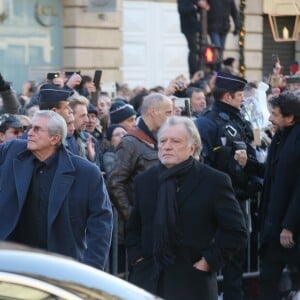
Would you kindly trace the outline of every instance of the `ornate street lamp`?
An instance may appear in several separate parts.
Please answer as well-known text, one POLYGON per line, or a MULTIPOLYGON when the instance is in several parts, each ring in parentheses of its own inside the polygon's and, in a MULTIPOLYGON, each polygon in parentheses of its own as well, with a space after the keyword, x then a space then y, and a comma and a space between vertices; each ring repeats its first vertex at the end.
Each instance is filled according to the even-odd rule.
POLYGON ((264 13, 268 14, 270 24, 274 40, 277 42, 286 42, 297 41, 298 39, 300 27, 300 0, 264 0, 264 13))

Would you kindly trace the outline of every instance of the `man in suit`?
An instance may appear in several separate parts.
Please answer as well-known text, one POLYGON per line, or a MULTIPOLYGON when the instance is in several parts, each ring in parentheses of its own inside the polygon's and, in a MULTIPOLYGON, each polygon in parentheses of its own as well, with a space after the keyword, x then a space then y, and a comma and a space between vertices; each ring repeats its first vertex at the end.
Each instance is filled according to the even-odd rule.
POLYGON ((166 299, 196 299, 217 300, 217 282, 216 273, 240 247, 244 247, 247 239, 246 230, 241 211, 233 192, 230 180, 228 176, 198 161, 201 145, 199 133, 192 120, 186 117, 174 116, 166 120, 158 132, 158 154, 160 163, 136 177, 135 184, 135 201, 127 228, 127 237, 126 241, 131 268, 130 273, 130 281, 166 299))
POLYGON ((32 126, 28 133, 28 139, 10 141, 0 146, 0 240, 11 241, 69 256, 100 269, 104 268, 108 255, 111 241, 112 223, 112 213, 110 201, 99 168, 81 157, 72 154, 64 148, 63 142, 67 134, 67 126, 65 120, 57 113, 50 110, 37 112, 32 120, 32 126))

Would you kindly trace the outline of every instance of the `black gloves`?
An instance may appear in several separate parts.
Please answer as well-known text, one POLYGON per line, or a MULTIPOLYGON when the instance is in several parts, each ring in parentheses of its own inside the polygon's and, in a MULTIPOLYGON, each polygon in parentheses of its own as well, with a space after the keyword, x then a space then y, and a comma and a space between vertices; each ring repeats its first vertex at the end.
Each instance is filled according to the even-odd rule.
POLYGON ((1 72, 0 74, 0 92, 6 91, 10 90, 10 86, 9 83, 4 81, 4 77, 3 79, 1 72))
POLYGON ((233 32, 234 37, 235 36, 238 35, 240 30, 238 29, 240 28, 235 28, 233 32))

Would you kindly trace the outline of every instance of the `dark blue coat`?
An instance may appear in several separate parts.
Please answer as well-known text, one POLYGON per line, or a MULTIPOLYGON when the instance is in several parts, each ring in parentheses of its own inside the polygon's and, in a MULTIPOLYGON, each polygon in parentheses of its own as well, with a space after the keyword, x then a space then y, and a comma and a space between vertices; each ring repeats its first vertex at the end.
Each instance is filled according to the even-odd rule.
MULTIPOLYGON (((112 225, 112 213, 110 201, 104 183, 103 179, 98 167, 83 159, 66 151, 64 147, 59 147, 58 152, 58 166, 54 176, 49 196, 48 219, 48 231, 47 250, 69 256, 98 268, 103 268, 107 259, 111 241, 112 225)), ((33 161, 35 156, 27 148, 27 140, 14 140, 0 146, 0 240, 8 240, 16 227, 29 189, 34 166, 33 161)))

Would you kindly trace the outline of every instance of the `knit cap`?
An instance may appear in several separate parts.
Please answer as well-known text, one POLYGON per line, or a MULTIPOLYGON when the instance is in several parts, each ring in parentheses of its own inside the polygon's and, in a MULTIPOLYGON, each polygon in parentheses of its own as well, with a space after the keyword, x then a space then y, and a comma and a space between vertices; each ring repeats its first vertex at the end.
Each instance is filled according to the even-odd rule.
POLYGON ((120 123, 124 121, 132 116, 137 114, 132 105, 120 100, 116 100, 111 106, 110 111, 110 118, 111 124, 116 124, 120 123))

